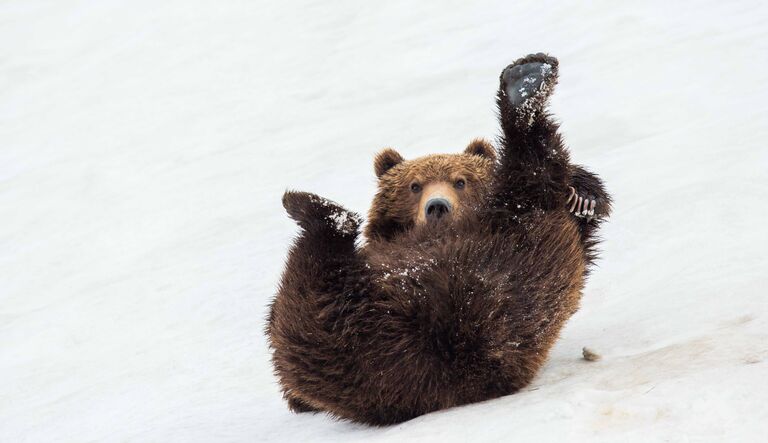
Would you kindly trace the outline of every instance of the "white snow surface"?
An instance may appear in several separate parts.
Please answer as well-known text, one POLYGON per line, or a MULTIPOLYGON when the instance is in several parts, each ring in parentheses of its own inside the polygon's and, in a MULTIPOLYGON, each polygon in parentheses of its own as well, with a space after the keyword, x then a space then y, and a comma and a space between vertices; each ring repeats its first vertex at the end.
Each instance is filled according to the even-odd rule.
POLYGON ((484 441, 765 441, 768 425, 768 8, 763 1, 550 2, 546 1, 418 2, 113 1, 7 0, 0 2, 0 442, 23 442, 484 441), (396 426, 373 428, 334 420, 323 414, 291 414, 281 399, 263 332, 267 305, 274 294, 295 227, 280 205, 285 189, 309 190, 365 214, 376 188, 371 164, 376 150, 391 145, 408 158, 438 152, 459 152, 473 137, 498 135, 493 101, 500 71, 515 58, 542 50, 560 59, 560 82, 551 105, 575 160, 602 175, 616 200, 614 216, 604 228, 603 256, 585 291, 581 310, 570 320, 543 371, 524 392, 491 401, 429 414, 396 426), (584 345, 603 355, 598 363, 580 358, 584 345))

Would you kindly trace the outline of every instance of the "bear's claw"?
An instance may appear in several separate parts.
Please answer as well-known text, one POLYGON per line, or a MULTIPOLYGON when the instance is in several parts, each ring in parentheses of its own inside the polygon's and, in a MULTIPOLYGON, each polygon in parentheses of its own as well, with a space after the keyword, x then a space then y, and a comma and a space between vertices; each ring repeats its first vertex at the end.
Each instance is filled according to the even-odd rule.
POLYGON ((570 191, 570 194, 566 202, 567 206, 570 202, 569 212, 580 218, 586 218, 587 222, 591 221, 594 217, 597 204, 597 199, 592 199, 578 195, 574 187, 569 187, 570 191))

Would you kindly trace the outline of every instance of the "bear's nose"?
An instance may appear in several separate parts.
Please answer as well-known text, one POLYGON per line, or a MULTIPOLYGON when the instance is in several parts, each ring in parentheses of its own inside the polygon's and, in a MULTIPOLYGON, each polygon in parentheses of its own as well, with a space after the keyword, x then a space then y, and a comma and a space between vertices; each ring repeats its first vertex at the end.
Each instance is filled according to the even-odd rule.
POLYGON ((450 213, 451 209, 451 204, 447 199, 440 197, 432 198, 428 200, 425 206, 426 218, 429 220, 437 220, 450 213))

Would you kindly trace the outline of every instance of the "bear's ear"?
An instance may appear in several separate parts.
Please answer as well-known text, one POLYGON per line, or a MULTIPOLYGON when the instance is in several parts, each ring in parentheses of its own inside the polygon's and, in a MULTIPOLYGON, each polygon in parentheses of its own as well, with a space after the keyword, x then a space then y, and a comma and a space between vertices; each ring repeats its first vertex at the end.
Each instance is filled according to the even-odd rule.
POLYGON ((490 159, 492 161, 496 161, 496 154, 495 150, 491 144, 487 141, 479 138, 472 141, 467 147, 463 153, 471 155, 476 155, 490 159))
POLYGON ((379 178, 390 169, 404 161, 403 157, 396 151, 390 148, 386 148, 375 156, 374 165, 376 176, 379 178))

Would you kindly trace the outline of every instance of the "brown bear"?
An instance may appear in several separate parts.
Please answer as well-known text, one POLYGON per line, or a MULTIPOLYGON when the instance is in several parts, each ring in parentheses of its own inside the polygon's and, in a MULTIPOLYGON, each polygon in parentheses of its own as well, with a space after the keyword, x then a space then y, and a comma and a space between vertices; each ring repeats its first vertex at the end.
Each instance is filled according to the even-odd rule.
POLYGON ((380 187, 369 212, 365 243, 356 246, 361 218, 334 203, 309 193, 286 192, 282 201, 288 213, 302 228, 290 251, 277 295, 271 305, 267 327, 275 372, 292 411, 326 411, 337 417, 375 425, 398 423, 432 411, 511 394, 528 384, 539 370, 566 320, 577 310, 586 274, 595 256, 595 230, 610 212, 610 199, 598 178, 573 164, 546 106, 558 77, 558 60, 541 53, 519 59, 502 71, 497 99, 502 131, 498 156, 489 142, 475 139, 462 154, 432 155, 406 162, 394 149, 383 150, 374 161, 380 187))

